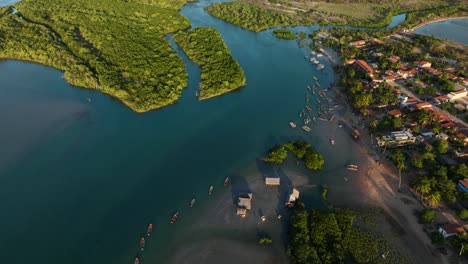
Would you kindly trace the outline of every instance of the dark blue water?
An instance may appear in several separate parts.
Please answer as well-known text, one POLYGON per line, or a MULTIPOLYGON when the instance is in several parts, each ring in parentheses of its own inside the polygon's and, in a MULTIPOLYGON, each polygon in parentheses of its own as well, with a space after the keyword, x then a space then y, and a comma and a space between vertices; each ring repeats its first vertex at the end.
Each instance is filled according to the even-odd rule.
POLYGON ((445 39, 451 41, 466 45, 468 45, 468 19, 458 19, 456 20, 448 20, 440 22, 428 24, 415 30, 414 33, 433 37, 441 39, 445 39))
POLYGON ((354 144, 347 133, 336 128, 336 123, 317 123, 310 134, 288 128, 288 121, 300 122, 297 115, 305 103, 306 85, 311 84, 312 75, 319 77, 322 87, 328 86, 334 77, 330 64, 322 59, 327 67, 320 73, 304 57, 309 51, 299 48, 295 41, 278 40, 268 31, 257 33, 247 31, 211 17, 200 8, 210 1, 188 4, 181 12, 196 26, 200 25, 216 27, 245 72, 247 79, 246 87, 226 95, 200 102, 194 97, 199 83, 199 69, 179 50, 189 73, 189 84, 178 104, 144 114, 136 114, 116 100, 98 92, 72 87, 65 82, 60 71, 40 65, 15 61, 0 61, 0 195, 0 258, 2 263, 38 264, 131 263, 138 252, 138 237, 145 232, 147 223, 153 222, 155 233, 148 242, 144 257, 145 263, 165 263, 178 244, 184 226, 190 226, 190 219, 199 217, 197 211, 189 209, 187 205, 193 196, 197 196, 197 206, 208 206, 210 202, 206 194, 209 184, 221 185, 224 177, 249 177, 238 174, 253 164, 273 144, 294 138, 303 138, 325 155, 326 167, 321 173, 306 172, 311 184, 343 185, 341 172, 343 163, 355 159, 354 144), (168 221, 175 210, 182 211, 177 230, 168 221), (339 151, 329 146, 328 139, 332 135, 340 146, 339 151))

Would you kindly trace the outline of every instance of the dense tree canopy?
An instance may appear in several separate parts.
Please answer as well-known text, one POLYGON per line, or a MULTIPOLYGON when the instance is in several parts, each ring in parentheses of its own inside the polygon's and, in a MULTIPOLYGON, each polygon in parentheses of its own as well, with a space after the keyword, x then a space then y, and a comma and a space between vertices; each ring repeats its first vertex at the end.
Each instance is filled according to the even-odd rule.
POLYGON ((148 0, 102 0, 98 1, 86 0, 25 0, 15 5, 19 13, 3 15, 0 20, 0 57, 27 60, 46 64, 65 71, 64 76, 66 80, 75 85, 88 88, 98 89, 117 98, 138 112, 142 112, 161 107, 174 102, 180 97, 182 89, 187 85, 187 74, 183 63, 165 38, 166 34, 189 27, 189 21, 179 14, 177 10, 186 1, 148 0))
POLYGON ((214 28, 198 27, 187 32, 181 31, 174 35, 174 39, 177 43, 181 47, 191 60, 200 65, 201 71, 201 78, 199 99, 205 99, 232 91, 245 85, 246 79, 243 71, 239 64, 231 55, 229 50, 218 31, 214 28))

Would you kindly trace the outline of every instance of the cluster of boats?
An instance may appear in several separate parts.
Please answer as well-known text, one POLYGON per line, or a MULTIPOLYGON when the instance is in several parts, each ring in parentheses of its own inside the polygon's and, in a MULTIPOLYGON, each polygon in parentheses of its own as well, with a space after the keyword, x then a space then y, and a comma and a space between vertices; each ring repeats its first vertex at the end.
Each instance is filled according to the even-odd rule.
MULTIPOLYGON (((153 230, 153 224, 152 223, 148 224, 147 229, 146 236, 142 236, 139 243, 140 251, 142 251, 145 249, 146 241, 147 237, 148 237, 152 234, 153 230)), ((176 222, 180 214, 179 210, 173 214, 173 215, 170 220, 170 223, 173 224, 176 222)), ((208 195, 212 195, 212 194, 214 190, 214 186, 210 184, 208 191, 208 195)), ((230 178, 226 177, 224 181, 224 186, 227 187, 230 183, 230 178)), ((138 255, 134 260, 134 264, 139 264, 140 262, 140 258, 138 255)), ((193 198, 190 203, 190 207, 194 206, 196 202, 196 198, 193 198)))
MULTIPOLYGON (((318 52, 312 51, 311 52, 311 57, 309 59, 310 63, 311 61, 312 63, 317 65, 317 70, 321 70, 325 68, 325 66, 318 61, 314 56, 319 57, 323 57, 323 54, 318 52)), ((306 58, 308 57, 306 56, 305 56, 306 58)))

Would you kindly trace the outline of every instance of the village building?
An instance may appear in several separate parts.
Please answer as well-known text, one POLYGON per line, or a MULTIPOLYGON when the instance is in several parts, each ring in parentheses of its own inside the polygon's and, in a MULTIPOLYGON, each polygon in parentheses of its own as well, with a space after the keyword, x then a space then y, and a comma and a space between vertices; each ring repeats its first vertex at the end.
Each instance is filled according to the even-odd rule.
POLYGON ((431 67, 428 67, 424 69, 430 74, 434 76, 438 76, 442 74, 442 72, 438 70, 431 67))
POLYGON ((371 40, 373 43, 380 44, 381 45, 385 43, 381 40, 376 38, 372 38, 371 40))
POLYGON ((405 145, 414 144, 416 141, 416 137, 411 133, 407 131, 395 131, 390 133, 390 135, 379 138, 377 142, 378 146, 383 147, 385 146, 390 147, 404 146, 405 145))
POLYGON ((396 109, 390 111, 389 110, 388 115, 395 117, 401 117, 402 114, 400 110, 396 109))
POLYGON ((447 95, 439 95, 441 96, 437 96, 432 98, 435 102, 436 104, 440 104, 444 102, 449 102, 449 98, 450 99, 447 95))
POLYGON ((418 103, 418 100, 417 99, 413 97, 409 97, 405 96, 406 97, 400 97, 400 106, 403 107, 413 105, 418 103))
POLYGON ((456 140, 459 140, 463 142, 464 146, 468 145, 468 131, 466 130, 462 131, 464 132, 460 132, 455 135, 456 140))
POLYGON ((459 190, 463 192, 468 192, 468 178, 464 178, 466 179, 460 180, 458 181, 458 185, 457 185, 459 190))
POLYGON ((463 89, 447 94, 448 97, 450 102, 453 102, 464 97, 468 95, 468 93, 466 89, 463 89))
POLYGON ((274 177, 266 177, 265 180, 265 184, 268 186, 279 186, 280 184, 280 178, 274 177))
POLYGON ((433 65, 429 62, 425 61, 416 61, 415 63, 417 67, 418 68, 422 69, 431 67, 433 65))
POLYGON ((461 226, 455 224, 451 224, 439 228, 439 232, 446 238, 454 236, 458 235, 457 234, 465 232, 464 228, 461 226))
POLYGON ((428 102, 420 102, 422 103, 418 103, 414 105, 414 108, 417 110, 419 110, 427 108, 432 108, 432 105, 428 102))
POLYGON ((359 70, 360 70, 366 74, 366 75, 371 76, 373 75, 374 71, 371 67, 366 61, 362 60, 356 60, 354 63, 355 67, 359 70))
POLYGON ((292 208, 295 204, 295 203, 299 198, 300 193, 299 192, 297 189, 293 188, 288 197, 288 200, 286 204, 287 207, 292 208))
POLYGON ((366 43, 366 41, 364 40, 356 40, 358 41, 353 41, 349 42, 349 45, 354 47, 359 48, 365 45, 366 43))
POLYGON ((237 215, 242 216, 240 217, 245 217, 247 213, 247 210, 251 210, 251 201, 253 196, 252 193, 248 193, 246 194, 239 194, 237 206, 237 215))

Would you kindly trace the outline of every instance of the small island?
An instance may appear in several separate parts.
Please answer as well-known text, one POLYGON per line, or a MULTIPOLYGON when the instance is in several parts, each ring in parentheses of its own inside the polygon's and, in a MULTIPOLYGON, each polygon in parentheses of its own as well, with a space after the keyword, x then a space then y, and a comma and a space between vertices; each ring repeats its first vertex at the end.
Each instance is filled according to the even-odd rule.
POLYGON ((283 164, 287 157, 287 150, 294 154, 297 158, 303 161, 307 169, 312 170, 319 170, 323 168, 324 162, 322 155, 314 150, 313 149, 310 144, 304 141, 292 141, 282 145, 278 145, 270 149, 267 156, 262 159, 264 161, 268 163, 275 164, 283 164))
POLYGON ((245 86, 246 80, 243 70, 235 59, 231 55, 229 50, 218 31, 214 28, 203 27, 199 27, 188 31, 179 31, 174 35, 174 39, 178 45, 182 48, 189 58, 199 65, 201 69, 201 76, 200 91, 198 99, 203 100, 226 93, 239 88, 245 86))
POLYGON ((293 31, 286 29, 278 29, 273 31, 273 34, 278 38, 289 40, 295 39, 295 33, 293 31))

